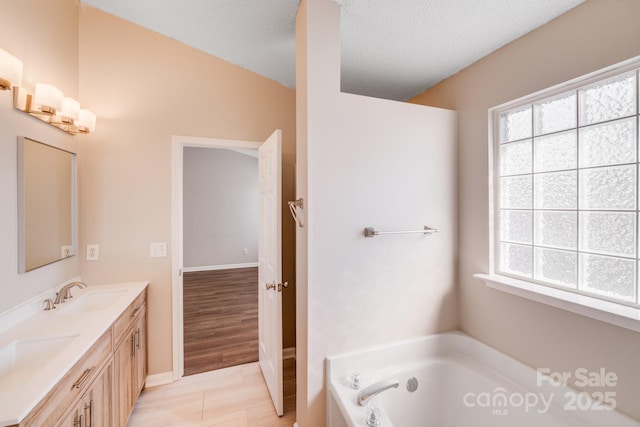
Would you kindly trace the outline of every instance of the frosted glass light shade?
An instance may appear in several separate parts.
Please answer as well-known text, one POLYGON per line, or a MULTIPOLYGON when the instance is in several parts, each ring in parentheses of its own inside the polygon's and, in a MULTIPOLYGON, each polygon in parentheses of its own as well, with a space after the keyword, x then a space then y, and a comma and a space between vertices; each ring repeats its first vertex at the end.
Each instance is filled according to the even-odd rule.
POLYGON ((79 120, 80 103, 72 98, 68 97, 63 98, 62 109, 59 116, 66 119, 72 119, 75 121, 79 120))
POLYGON ((23 64, 19 59, 0 48, 0 90, 5 90, 9 89, 13 86, 19 86, 22 84, 23 64))
POLYGON ((81 132, 90 132, 95 130, 96 122, 96 115, 90 111, 86 109, 79 109, 79 116, 76 122, 77 127, 79 128, 81 132))
POLYGON ((36 112, 51 114, 55 114, 57 111, 61 111, 64 96, 62 92, 53 85, 37 83, 33 99, 33 104, 32 109, 36 112))

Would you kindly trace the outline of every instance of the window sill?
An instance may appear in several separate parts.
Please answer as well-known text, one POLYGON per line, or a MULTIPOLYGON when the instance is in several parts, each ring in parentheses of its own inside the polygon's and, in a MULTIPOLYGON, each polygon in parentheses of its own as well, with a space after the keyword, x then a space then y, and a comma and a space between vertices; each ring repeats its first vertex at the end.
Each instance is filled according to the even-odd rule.
POLYGON ((594 298, 554 288, 494 274, 481 274, 473 275, 478 279, 483 280, 488 287, 565 310, 634 331, 640 332, 640 309, 594 298))

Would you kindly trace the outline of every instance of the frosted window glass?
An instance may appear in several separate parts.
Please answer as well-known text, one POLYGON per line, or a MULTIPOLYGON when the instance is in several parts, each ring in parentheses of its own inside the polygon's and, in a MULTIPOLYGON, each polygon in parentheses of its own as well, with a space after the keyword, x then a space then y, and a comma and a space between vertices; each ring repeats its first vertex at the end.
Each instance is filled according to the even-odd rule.
POLYGON ((535 207, 539 209, 576 209, 577 201, 577 194, 576 171, 570 171, 568 172, 547 173, 535 175, 534 191, 535 207))
POLYGON ((636 161, 636 118, 631 118, 608 123, 591 126, 580 129, 580 167, 601 166, 615 164, 631 163, 636 161))
POLYGON ((501 176, 528 173, 532 173, 532 146, 531 140, 524 140, 526 141, 514 142, 500 145, 500 158, 501 176))
POLYGON ((500 199, 501 208, 514 209, 530 209, 532 204, 532 178, 530 174, 526 176, 518 176, 501 178, 500 199))
POLYGON ((635 256, 635 243, 636 213, 607 212, 580 212, 580 251, 604 253, 610 255, 635 256))
POLYGON ((625 259, 586 254, 580 254, 580 269, 582 289, 610 297, 630 301, 635 301, 635 261, 625 259))
POLYGON ((568 94, 563 94, 543 101, 534 105, 534 123, 535 135, 540 135, 563 130, 574 128, 576 127, 576 94, 573 92, 568 94))
POLYGON ((517 275, 528 277, 532 277, 532 247, 528 246, 516 245, 503 243, 499 246, 501 247, 500 257, 501 271, 517 275))
POLYGON ((514 211, 504 210, 501 211, 500 224, 501 228, 500 229, 501 240, 514 242, 531 244, 532 240, 532 211, 514 211))
POLYGON ((573 252, 562 251, 539 248, 535 248, 535 256, 534 263, 535 267, 534 276, 535 279, 565 286, 577 288, 577 253, 573 252))
POLYGON ((635 71, 601 81, 585 88, 579 90, 579 122, 581 126, 592 124, 636 114, 636 94, 635 71))
POLYGON ((537 245, 568 249, 576 249, 577 237, 577 214, 575 211, 571 212, 555 211, 535 211, 534 243, 537 245))
POLYGON ((543 172, 576 168, 577 151, 576 130, 572 131, 535 138, 534 142, 535 146, 535 172, 543 172))
POLYGON ((532 137, 532 126, 531 107, 527 105, 527 107, 500 114, 500 142, 505 142, 518 140, 532 137))
POLYGON ((629 210, 634 210, 636 205, 636 165, 621 166, 580 170, 580 209, 629 210))
POLYGON ((638 303, 640 258, 638 185, 640 162, 638 111, 638 68, 564 93, 557 93, 527 105, 522 103, 499 115, 495 121, 497 145, 494 173, 499 175, 495 182, 499 200, 495 234, 497 249, 496 270, 522 278, 600 295, 610 298, 638 303))

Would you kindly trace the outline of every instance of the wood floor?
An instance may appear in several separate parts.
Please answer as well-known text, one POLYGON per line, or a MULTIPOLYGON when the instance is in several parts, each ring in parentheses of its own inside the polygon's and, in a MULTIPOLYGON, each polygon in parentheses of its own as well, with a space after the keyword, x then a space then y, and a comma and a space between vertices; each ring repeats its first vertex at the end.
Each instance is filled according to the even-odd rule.
POLYGON ((258 361, 258 267, 249 268, 192 272, 185 273, 183 282, 184 326, 184 375, 190 375, 247 363, 258 361))
POLYGON ((227 427, 292 427, 296 419, 295 406, 295 359, 284 360, 285 395, 284 416, 278 418, 272 405, 268 390, 257 362, 190 376, 173 383, 143 390, 126 427, 210 427, 214 426, 227 427))

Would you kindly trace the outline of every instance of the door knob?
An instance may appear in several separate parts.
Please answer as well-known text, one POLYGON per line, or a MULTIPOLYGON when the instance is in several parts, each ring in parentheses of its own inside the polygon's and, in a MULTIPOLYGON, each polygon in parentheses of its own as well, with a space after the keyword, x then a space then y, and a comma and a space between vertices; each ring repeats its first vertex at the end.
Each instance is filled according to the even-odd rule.
POLYGON ((277 290, 278 292, 282 292, 283 288, 288 288, 288 282, 283 282, 285 283, 278 283, 277 286, 277 290))

